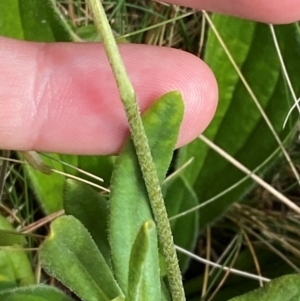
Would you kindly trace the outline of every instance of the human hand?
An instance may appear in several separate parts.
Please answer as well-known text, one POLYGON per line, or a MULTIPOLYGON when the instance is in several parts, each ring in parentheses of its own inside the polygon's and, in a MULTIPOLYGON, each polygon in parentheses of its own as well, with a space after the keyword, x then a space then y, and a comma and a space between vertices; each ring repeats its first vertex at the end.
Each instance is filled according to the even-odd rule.
MULTIPOLYGON (((89 154, 107 154, 116 153, 120 148, 128 132, 127 122, 114 79, 103 48, 100 44, 83 44, 61 43, 47 44, 22 42, 0 37, 0 148, 6 149, 52 151, 66 153, 89 154)), ((178 146, 182 146, 195 138, 203 131, 210 121, 216 108, 218 94, 216 81, 210 69, 198 58, 185 52, 166 48, 142 45, 124 44, 119 47, 128 72, 136 91, 141 110, 145 110, 159 96, 171 90, 180 90, 183 95, 185 103, 185 114, 179 137, 178 146)), ((300 5, 298 0, 261 0, 257 1, 245 0, 168 0, 169 3, 182 4, 197 8, 228 13, 267 22, 282 23, 295 21, 300 15, 300 5)))

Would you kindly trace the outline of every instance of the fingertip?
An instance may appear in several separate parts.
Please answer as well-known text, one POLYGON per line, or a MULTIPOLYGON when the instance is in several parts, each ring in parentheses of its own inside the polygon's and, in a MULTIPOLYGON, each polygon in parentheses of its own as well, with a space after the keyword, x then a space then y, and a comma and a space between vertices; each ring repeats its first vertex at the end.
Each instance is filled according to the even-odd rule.
POLYGON ((174 81, 181 92, 185 103, 185 112, 183 121, 181 127, 177 147, 182 147, 195 139, 205 130, 211 121, 215 113, 218 102, 218 87, 216 79, 210 68, 199 58, 189 53, 184 53, 185 59, 180 58, 184 63, 184 68, 176 73, 180 75, 180 79, 174 81))

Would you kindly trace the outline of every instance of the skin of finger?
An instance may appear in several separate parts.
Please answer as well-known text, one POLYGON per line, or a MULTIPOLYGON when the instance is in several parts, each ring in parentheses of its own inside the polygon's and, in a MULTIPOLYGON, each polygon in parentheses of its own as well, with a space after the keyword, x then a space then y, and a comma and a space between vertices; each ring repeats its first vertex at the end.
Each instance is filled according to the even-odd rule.
POLYGON ((165 0, 164 2, 195 8, 195 9, 204 10, 221 13, 266 23, 280 24, 291 23, 300 20, 300 0, 221 0, 165 0))
MULTIPOLYGON (((49 44, 22 42, 4 38, 0 38, 0 139, 0 148, 7 149, 49 151, 82 154, 110 154, 118 152, 129 132, 125 114, 109 64, 101 44, 83 44, 61 43, 49 44)), ((204 130, 211 120, 216 108, 218 95, 216 81, 210 69, 198 58, 183 51, 161 47, 125 44, 120 46, 121 55, 135 89, 140 107, 143 111, 162 94, 174 90, 181 90, 185 103, 185 116, 181 127, 178 147, 190 142, 204 130)))

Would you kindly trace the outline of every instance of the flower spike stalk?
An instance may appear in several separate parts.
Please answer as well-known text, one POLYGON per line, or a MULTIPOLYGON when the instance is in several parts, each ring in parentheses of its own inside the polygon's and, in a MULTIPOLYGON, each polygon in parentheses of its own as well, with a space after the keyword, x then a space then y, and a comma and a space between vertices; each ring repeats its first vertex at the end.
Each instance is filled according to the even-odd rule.
POLYGON ((184 301, 185 297, 182 282, 181 274, 174 244, 170 225, 168 219, 159 181, 156 174, 156 169, 151 154, 138 106, 134 89, 129 79, 122 60, 114 37, 112 32, 103 7, 100 0, 88 0, 91 9, 94 17, 94 21, 98 31, 101 35, 105 50, 115 77, 122 102, 127 116, 132 138, 146 187, 155 221, 157 226, 158 237, 163 250, 164 255, 167 268, 169 282, 173 301, 184 301))

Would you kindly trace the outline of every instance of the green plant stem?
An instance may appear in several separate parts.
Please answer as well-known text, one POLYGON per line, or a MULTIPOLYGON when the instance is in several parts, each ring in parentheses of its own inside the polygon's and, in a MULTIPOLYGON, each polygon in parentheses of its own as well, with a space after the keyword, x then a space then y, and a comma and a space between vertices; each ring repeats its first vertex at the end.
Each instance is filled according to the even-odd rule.
POLYGON ((154 218, 156 222, 159 240, 162 246, 168 273, 168 277, 171 290, 172 297, 174 301, 184 301, 185 297, 182 282, 181 274, 179 266, 170 225, 168 219, 159 181, 157 177, 156 170, 151 154, 147 139, 142 122, 139 108, 137 103, 134 89, 129 79, 119 52, 115 39, 113 35, 103 7, 100 0, 88 0, 90 6, 94 17, 94 21, 98 31, 101 35, 105 50, 115 77, 118 87, 121 99, 125 109, 137 155, 143 176, 153 212, 154 218))

